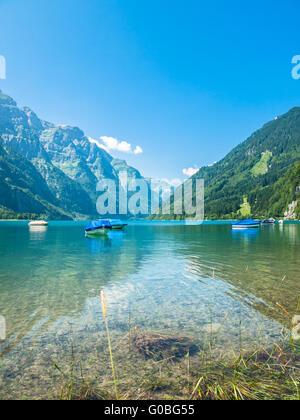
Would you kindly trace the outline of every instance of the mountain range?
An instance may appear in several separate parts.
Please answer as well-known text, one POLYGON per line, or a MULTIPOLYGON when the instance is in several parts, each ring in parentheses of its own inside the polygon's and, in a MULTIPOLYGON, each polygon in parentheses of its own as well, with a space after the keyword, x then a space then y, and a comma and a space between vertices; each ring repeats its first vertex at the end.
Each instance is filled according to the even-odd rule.
POLYGON ((106 178, 118 181, 120 171, 126 171, 129 178, 143 178, 138 170, 127 165, 125 161, 114 158, 102 148, 89 140, 79 128, 61 125, 56 125, 42 120, 29 108, 19 108, 14 100, 0 91, 0 218, 33 218, 40 217, 48 219, 75 219, 92 217, 97 215, 96 205, 97 197, 96 185, 101 179, 106 178))
MULTIPOLYGON (((127 172, 129 179, 144 179, 149 185, 152 180, 144 178, 139 171, 129 165, 123 160, 115 159, 95 142, 91 142, 79 128, 55 124, 42 120, 28 107, 19 108, 14 100, 0 91, 0 218, 15 218, 28 219, 33 218, 58 219, 84 219, 99 216, 96 209, 97 193, 96 187, 99 181, 106 178, 119 182, 120 172, 127 172)), ((252 217, 263 218, 272 217, 300 218, 300 107, 295 107, 285 114, 266 124, 233 150, 220 161, 212 165, 201 168, 191 179, 205 179, 205 218, 210 220, 252 217)), ((184 219, 185 215, 172 215, 154 215, 152 219, 184 219)), ((160 188, 167 191, 170 186, 160 181, 153 185, 156 190, 160 188)), ((171 195, 171 208, 175 197, 171 195)))

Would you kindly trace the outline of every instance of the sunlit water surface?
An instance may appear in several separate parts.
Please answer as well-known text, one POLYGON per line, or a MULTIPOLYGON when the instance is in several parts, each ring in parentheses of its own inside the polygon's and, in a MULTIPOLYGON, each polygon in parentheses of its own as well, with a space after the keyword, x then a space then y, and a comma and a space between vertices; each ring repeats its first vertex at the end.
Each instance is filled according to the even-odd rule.
MULTIPOLYGON (((0 222, 0 315, 6 319, 6 340, 0 343, 0 396, 17 395, 16 386, 30 369, 45 366, 49 357, 49 364, 70 352, 70 339, 83 344, 77 351, 90 352, 97 337, 105 332, 99 291, 104 291, 112 336, 115 341, 124 336, 133 327, 146 331, 156 331, 169 334, 179 333, 191 336, 197 343, 203 343, 209 335, 216 334, 219 346, 225 350, 240 345, 242 340, 245 346, 257 343, 269 343, 280 339, 286 319, 278 303, 292 316, 296 312, 300 289, 299 251, 300 247, 300 224, 265 226, 258 230, 232 231, 229 224, 207 223, 200 225, 186 225, 182 223, 131 223, 125 232, 111 232, 106 239, 87 239, 84 235, 84 222, 51 222, 48 228, 29 229, 26 222, 0 222)), ((22 393, 32 387, 36 373, 24 379, 22 393)))

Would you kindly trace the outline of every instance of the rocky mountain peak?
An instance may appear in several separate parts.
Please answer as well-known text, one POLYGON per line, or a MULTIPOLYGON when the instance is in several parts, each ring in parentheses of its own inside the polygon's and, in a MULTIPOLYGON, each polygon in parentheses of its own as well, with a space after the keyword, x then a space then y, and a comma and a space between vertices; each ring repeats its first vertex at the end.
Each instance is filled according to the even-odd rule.
POLYGON ((15 106, 17 106, 17 103, 9 96, 5 94, 0 90, 0 105, 15 106))

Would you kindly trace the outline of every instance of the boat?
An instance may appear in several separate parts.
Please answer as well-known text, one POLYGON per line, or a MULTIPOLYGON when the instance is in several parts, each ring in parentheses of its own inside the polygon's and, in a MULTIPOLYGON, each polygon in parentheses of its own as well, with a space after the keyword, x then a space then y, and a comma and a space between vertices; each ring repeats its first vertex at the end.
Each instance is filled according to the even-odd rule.
POLYGON ((113 231, 114 230, 123 230, 128 224, 119 219, 108 219, 111 225, 113 231))
POLYGON ((112 230, 112 228, 111 224, 109 220, 99 220, 95 221, 91 221, 85 228, 85 236, 88 237, 93 237, 107 235, 110 230, 112 230))
POLYGON ((40 226, 48 226, 48 222, 41 220, 39 221, 33 221, 29 222, 29 226, 31 227, 40 226))
POLYGON ((266 224, 275 224, 276 222, 277 221, 273 218, 268 218, 270 219, 263 220, 263 222, 261 223, 266 224))
POLYGON ((246 220, 245 220, 238 222, 236 222, 232 224, 232 229, 244 229, 255 228, 259 228, 261 224, 261 221, 250 219, 246 220))
POLYGON ((284 224, 284 220, 279 220, 279 224, 284 224))

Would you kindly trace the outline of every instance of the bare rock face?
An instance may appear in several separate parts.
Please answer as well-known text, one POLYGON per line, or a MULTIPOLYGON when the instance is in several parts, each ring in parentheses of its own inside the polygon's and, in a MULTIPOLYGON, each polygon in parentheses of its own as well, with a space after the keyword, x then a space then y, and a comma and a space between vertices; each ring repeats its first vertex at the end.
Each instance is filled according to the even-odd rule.
POLYGON ((292 220, 296 218, 296 212, 295 212, 297 205, 297 201, 294 201, 288 205, 288 209, 284 214, 284 218, 287 220, 292 220))

